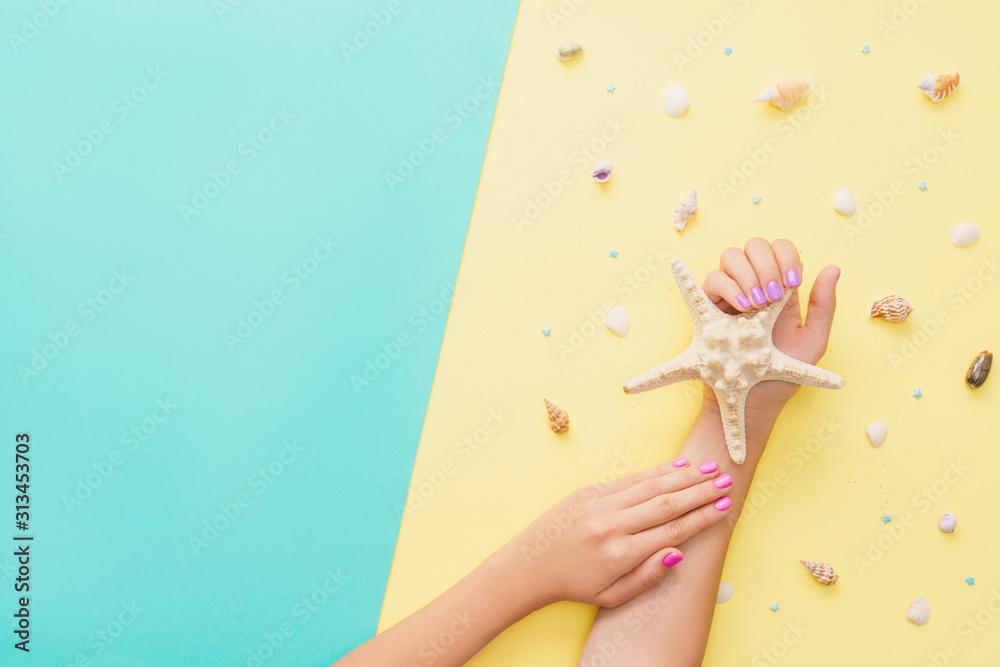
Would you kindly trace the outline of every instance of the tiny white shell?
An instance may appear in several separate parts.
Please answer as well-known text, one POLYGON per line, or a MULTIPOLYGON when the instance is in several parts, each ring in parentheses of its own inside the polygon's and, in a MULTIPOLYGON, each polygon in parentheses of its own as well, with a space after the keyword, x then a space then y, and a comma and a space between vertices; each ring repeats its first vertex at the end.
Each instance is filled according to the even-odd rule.
POLYGON ((574 60, 582 54, 583 48, 580 44, 573 42, 565 42, 558 47, 557 52, 558 59, 561 61, 566 62, 574 60))
POLYGON ((939 529, 945 533, 953 533, 957 525, 957 518, 953 513, 947 512, 942 515, 939 521, 939 529))
POLYGON ((834 202, 834 209, 843 215, 849 217, 855 213, 856 209, 855 201, 850 191, 845 187, 839 187, 836 192, 834 202))
POLYGON ((620 337, 625 337, 629 332, 629 317, 627 311, 620 306, 614 306, 609 312, 606 317, 605 324, 607 328, 620 337))
POLYGON ((670 84, 664 89, 663 100, 664 109, 669 116, 674 117, 678 117, 684 114, 689 107, 689 98, 685 89, 677 84, 670 84))
POLYGON ((722 604, 728 601, 733 596, 734 588, 731 583, 725 581, 721 581, 718 590, 716 604, 722 604))
POLYGON ((963 221, 954 227, 951 232, 951 241, 954 246, 961 247, 967 246, 976 242, 980 237, 980 228, 976 223, 969 221, 963 221))
POLYGON ((931 614, 930 604, 922 597, 916 597, 911 602, 908 607, 906 616, 908 620, 917 625, 921 626, 927 623, 931 614))
POLYGON ((595 165, 592 173, 592 177, 595 182, 602 183, 608 182, 611 178, 613 170, 613 166, 611 162, 607 160, 600 160, 595 165))
POLYGON ((888 430, 888 426, 886 422, 882 421, 875 421, 867 426, 865 429, 866 434, 870 443, 873 447, 878 447, 883 444, 886 438, 888 430))

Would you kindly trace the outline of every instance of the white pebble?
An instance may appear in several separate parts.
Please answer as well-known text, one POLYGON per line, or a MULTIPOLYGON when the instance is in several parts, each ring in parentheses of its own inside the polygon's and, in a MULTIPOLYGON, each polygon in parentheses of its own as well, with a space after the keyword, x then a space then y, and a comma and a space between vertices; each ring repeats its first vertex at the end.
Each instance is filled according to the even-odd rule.
POLYGON ((976 223, 969 221, 963 221, 954 227, 951 232, 951 241, 954 246, 958 247, 962 247, 970 245, 976 242, 980 237, 980 228, 976 223))
POLYGON ((672 117, 678 117, 684 114, 689 107, 689 100, 688 95, 685 89, 679 85, 675 84, 669 84, 664 91, 663 100, 664 108, 667 114, 672 117))
POLYGON ((728 601, 732 597, 734 589, 733 585, 731 583, 724 581, 720 581, 719 587, 716 600, 717 604, 722 604, 728 601))
POLYGON ((939 521, 939 529, 945 533, 953 533, 957 525, 957 518, 953 513, 947 512, 942 515, 939 521))
POLYGON ((918 597, 913 599, 907 609, 907 618, 913 623, 919 626, 926 624, 930 618, 931 612, 930 606, 927 600, 922 597, 918 597))
POLYGON ((845 187, 839 187, 836 192, 834 203, 834 209, 846 217, 852 216, 856 210, 856 205, 852 193, 845 187))
POLYGON ((625 337, 629 332, 629 317, 627 311, 623 308, 619 306, 615 306, 609 312, 606 318, 605 324, 607 328, 620 337, 625 337))
POLYGON ((877 447, 881 446, 887 437, 888 427, 887 423, 880 420, 869 424, 865 429, 866 434, 870 443, 873 447, 877 447))

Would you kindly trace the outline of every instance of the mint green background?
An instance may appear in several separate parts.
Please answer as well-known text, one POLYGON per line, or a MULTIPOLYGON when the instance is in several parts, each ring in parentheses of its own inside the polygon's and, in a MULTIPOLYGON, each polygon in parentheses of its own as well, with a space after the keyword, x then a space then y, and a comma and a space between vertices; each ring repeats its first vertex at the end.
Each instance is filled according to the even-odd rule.
MULTIPOLYGON (((6 80, 0 106, 0 296, 3 338, 0 383, 0 435, 11 452, 16 431, 33 437, 33 639, 30 659, 3 642, 0 664, 141 665, 326 665, 373 633, 379 610, 496 98, 496 85, 476 91, 481 77, 500 82, 517 2, 330 2, 230 0, 233 11, 220 17, 214 0, 99 1, 9 0, 0 6, 0 66, 6 80), (232 158, 241 169, 189 226, 178 209, 232 158), (440 126, 444 139, 411 177, 390 192, 384 174, 440 126), (77 167, 60 179, 52 166, 109 117, 113 128, 77 167), (282 302, 233 350, 225 337, 277 288, 282 302), (350 380, 402 333, 410 338, 370 385, 357 392, 350 380), (377 10, 398 9, 350 63, 341 49, 377 10), (293 119, 250 159, 247 141, 268 123, 274 109, 287 109, 293 119), (150 66, 167 73, 124 118, 120 98, 139 84, 150 66), (340 246, 303 281, 290 273, 328 237, 340 246), (51 14, 27 43, 12 45, 11 36, 47 6, 51 14), (224 527, 198 556, 190 543, 213 518, 224 527), (23 377, 36 351, 51 357, 37 376, 23 377), (127 284, 115 294, 103 292, 115 272, 124 272, 127 284), (245 505, 227 523, 223 508, 241 500, 245 505), (460 117, 448 108, 478 93, 460 117), (176 404, 169 415, 156 412, 158 399, 176 404), (279 460, 286 440, 302 449, 279 460)), ((0 613, 14 611, 10 548, 0 556, 0 613)), ((12 483, 1 496, 0 540, 12 534, 12 483)), ((12 479, 13 454, 1 456, 0 479, 12 479)))

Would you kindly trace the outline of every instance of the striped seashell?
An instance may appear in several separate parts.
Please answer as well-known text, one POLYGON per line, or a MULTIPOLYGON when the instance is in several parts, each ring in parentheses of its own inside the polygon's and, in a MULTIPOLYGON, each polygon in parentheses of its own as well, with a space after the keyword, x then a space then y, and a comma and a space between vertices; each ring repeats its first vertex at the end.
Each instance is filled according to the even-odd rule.
POLYGON ((903 297, 899 295, 890 295, 874 302, 870 311, 870 316, 874 318, 881 318, 893 322, 901 322, 907 319, 913 309, 909 302, 903 297))
POLYGON ((839 578, 832 566, 827 563, 819 561, 803 560, 801 562, 818 583, 825 585, 833 585, 839 578))
POLYGON ((960 78, 958 73, 951 74, 931 73, 926 73, 917 87, 934 102, 938 103, 953 92, 958 87, 960 78))
POLYGON ((569 418, 567 413, 547 399, 544 399, 551 430, 557 434, 565 434, 569 429, 569 418))
POLYGON ((583 53, 583 48, 580 44, 573 42, 565 42, 558 47, 557 54, 559 60, 565 62, 571 61, 576 59, 583 53))
POLYGON ((791 108, 808 97, 810 90, 810 82, 802 80, 782 80, 774 83, 758 95, 754 101, 761 102, 766 102, 784 111, 791 108))

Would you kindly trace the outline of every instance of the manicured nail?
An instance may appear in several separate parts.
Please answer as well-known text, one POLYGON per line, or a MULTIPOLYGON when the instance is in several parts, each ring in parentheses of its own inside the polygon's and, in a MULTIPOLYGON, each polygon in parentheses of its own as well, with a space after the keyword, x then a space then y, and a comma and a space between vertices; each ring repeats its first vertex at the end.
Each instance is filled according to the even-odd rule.
POLYGON ((702 473, 707 474, 715 473, 718 468, 718 464, 714 461, 708 460, 700 464, 699 469, 702 473))
POLYGON ((787 287, 793 288, 799 286, 801 283, 801 276, 798 270, 793 267, 788 269, 786 273, 786 278, 785 282, 787 287))
POLYGON ((715 501, 714 506, 718 511, 725 511, 731 507, 732 503, 731 499, 727 495, 715 501))
POLYGON ((751 295, 754 303, 758 305, 762 305, 766 303, 766 299, 763 292, 759 286, 754 286, 751 291, 751 295))
POLYGON ((776 280, 772 280, 767 285, 767 295, 769 300, 774 301, 778 301, 783 295, 783 290, 780 284, 776 280))
POLYGON ((668 569, 672 568, 684 560, 684 556, 678 552, 669 552, 664 558, 662 562, 664 567, 668 569))
POLYGON ((713 482, 714 486, 719 489, 723 489, 731 486, 732 482, 732 478, 728 473, 724 473, 717 478, 713 482))
POLYGON ((751 302, 744 294, 739 294, 736 298, 737 304, 738 302, 739 307, 746 309, 751 307, 751 302))
POLYGON ((686 467, 690 464, 687 459, 683 457, 679 457, 672 462, 672 466, 675 468, 682 468, 686 467))

